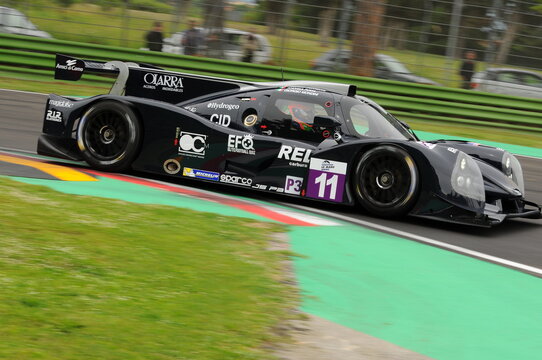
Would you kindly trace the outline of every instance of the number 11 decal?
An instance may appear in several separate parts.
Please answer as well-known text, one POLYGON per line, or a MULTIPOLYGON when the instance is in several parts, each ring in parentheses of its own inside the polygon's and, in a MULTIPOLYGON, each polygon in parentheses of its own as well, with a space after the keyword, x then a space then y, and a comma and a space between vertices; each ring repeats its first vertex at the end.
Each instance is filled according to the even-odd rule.
POLYGON ((326 198, 325 194, 327 186, 331 186, 329 194, 328 199, 335 200, 336 196, 338 180, 339 176, 336 174, 323 173, 315 179, 315 184, 319 184, 318 197, 321 198, 326 198), (328 179, 327 176, 329 175, 331 176, 328 179))
POLYGON ((347 168, 347 163, 325 159, 311 158, 307 181, 307 189, 306 196, 312 198, 336 202, 343 202, 343 192, 344 194, 347 168))

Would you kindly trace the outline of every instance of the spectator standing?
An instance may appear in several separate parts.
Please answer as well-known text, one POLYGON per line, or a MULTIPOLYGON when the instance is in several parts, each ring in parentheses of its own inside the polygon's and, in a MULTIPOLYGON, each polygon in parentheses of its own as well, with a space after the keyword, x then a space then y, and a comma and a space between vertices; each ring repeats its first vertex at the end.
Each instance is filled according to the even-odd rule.
POLYGON ((243 55, 241 60, 244 62, 249 62, 249 63, 253 61, 254 53, 257 49, 258 47, 258 43, 255 36, 253 34, 249 33, 245 38, 243 43, 242 45, 243 55))
POLYGON ((184 55, 198 55, 200 48, 202 44, 202 35, 200 30, 196 26, 196 21, 192 20, 189 23, 189 28, 184 33, 182 40, 182 44, 184 48, 184 55))
POLYGON ((460 71, 459 73, 462 79, 462 89, 470 89, 470 84, 472 77, 475 72, 475 67, 476 53, 473 51, 467 51, 461 64, 460 71))
POLYGON ((157 21, 158 22, 154 22, 153 29, 146 34, 147 48, 152 51, 162 51, 163 39, 163 28, 162 23, 157 21))

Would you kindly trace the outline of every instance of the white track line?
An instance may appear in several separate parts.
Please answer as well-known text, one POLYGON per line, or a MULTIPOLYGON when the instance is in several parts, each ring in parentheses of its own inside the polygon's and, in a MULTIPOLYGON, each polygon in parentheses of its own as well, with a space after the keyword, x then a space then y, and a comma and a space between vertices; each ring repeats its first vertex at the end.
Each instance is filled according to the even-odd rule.
POLYGON ((44 93, 28 91, 19 90, 5 89, 0 89, 1 91, 12 92, 21 93, 30 94, 34 94, 47 96, 51 94, 49 93, 44 93))
POLYGON ((306 211, 313 212, 349 222, 369 228, 417 241, 453 251, 459 253, 467 255, 501 265, 527 272, 534 273, 538 275, 542 275, 542 269, 515 262, 476 251, 470 250, 469 249, 435 240, 422 236, 399 230, 382 225, 376 224, 366 221, 337 214, 323 210, 306 207, 301 205, 289 204, 289 206, 298 208, 306 211))

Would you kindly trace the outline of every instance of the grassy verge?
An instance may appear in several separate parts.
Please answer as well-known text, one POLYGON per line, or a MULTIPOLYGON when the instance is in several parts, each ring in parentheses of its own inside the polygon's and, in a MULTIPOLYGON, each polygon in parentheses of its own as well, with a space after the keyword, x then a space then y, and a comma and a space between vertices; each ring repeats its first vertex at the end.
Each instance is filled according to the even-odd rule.
POLYGON ((473 139, 484 140, 525 146, 538 148, 542 148, 542 133, 538 133, 489 127, 448 123, 444 123, 414 120, 407 120, 408 124, 415 130, 425 131, 439 134, 450 135, 473 139))
POLYGON ((277 225, 162 206, 145 206, 110 200, 61 194, 44 187, 20 184, 5 178, 0 178, 0 200, 3 209, 0 230, 0 283, 2 290, 0 294, 0 358, 24 359, 265 359, 269 357, 263 348, 278 339, 272 332, 273 326, 286 316, 287 310, 294 302, 294 291, 282 282, 285 275, 280 264, 287 256, 284 252, 267 250, 270 234, 284 229, 277 225))

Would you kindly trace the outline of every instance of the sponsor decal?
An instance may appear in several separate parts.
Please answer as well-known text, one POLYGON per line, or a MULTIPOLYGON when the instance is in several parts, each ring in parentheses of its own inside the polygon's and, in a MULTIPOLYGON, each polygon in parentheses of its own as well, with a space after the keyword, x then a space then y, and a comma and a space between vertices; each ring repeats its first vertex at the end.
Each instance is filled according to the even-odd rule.
POLYGON ((231 111, 232 110, 238 110, 240 106, 237 104, 232 104, 220 103, 212 102, 207 105, 208 108, 213 109, 223 109, 231 111))
POLYGON ((252 184, 253 180, 251 178, 247 178, 239 176, 223 174, 221 175, 220 176, 220 182, 234 184, 246 186, 252 186, 252 184))
POLYGON ((196 178, 214 181, 219 181, 220 175, 219 173, 215 172, 208 171, 196 169, 186 167, 184 168, 183 169, 183 176, 191 177, 196 178))
POLYGON ((422 141, 418 142, 418 143, 430 149, 432 149, 436 147, 436 144, 432 143, 424 142, 425 141, 422 141))
POLYGON ((252 186, 252 188, 262 190, 266 190, 268 186, 267 185, 259 184, 254 184, 256 185, 252 186))
POLYGON ((229 152, 241 153, 251 155, 255 155, 255 151, 254 147, 253 136, 248 134, 242 136, 240 135, 229 135, 228 138, 227 148, 229 152))
POLYGON ((183 108, 189 111, 194 113, 198 111, 197 110, 196 107, 190 106, 186 106, 183 108))
POLYGON ((244 101, 254 101, 258 99, 254 97, 253 97, 244 97, 239 100, 244 101))
POLYGON ((331 135, 330 131, 328 130, 324 130, 322 133, 323 138, 329 138, 331 135))
POLYGON ((285 87, 277 90, 279 91, 287 93, 291 93, 298 94, 314 96, 319 96, 319 92, 314 89, 308 88, 306 88, 285 87))
POLYGON ((214 123, 218 124, 222 126, 227 127, 230 125, 231 121, 231 116, 226 114, 212 114, 210 117, 210 121, 214 123))
POLYGON ((320 199, 337 202, 341 202, 343 196, 347 167, 347 163, 316 158, 312 158, 310 162, 309 171, 307 182, 307 189, 306 196, 308 197, 320 199))
POLYGON ((77 60, 76 59, 70 59, 66 60, 65 64, 56 63, 56 68, 61 70, 65 70, 77 72, 83 72, 83 67, 80 67, 76 66, 77 62, 77 60))
POLYGON ((174 75, 170 75, 154 73, 146 73, 143 77, 144 83, 143 88, 155 90, 157 88, 163 91, 182 92, 184 91, 183 86, 183 81, 182 77, 174 75))
POLYGON ((284 192, 284 188, 274 186, 270 186, 269 189, 269 191, 273 191, 277 192, 282 193, 284 192))
POLYGON ((65 100, 54 100, 50 99, 48 102, 50 106, 60 107, 65 108, 69 108, 73 107, 74 104, 72 102, 65 100))
POLYGON ((57 122, 62 122, 63 119, 60 111, 51 110, 47 110, 46 116, 46 120, 57 122))
POLYGON ((177 131, 178 133, 178 147, 179 154, 183 154, 189 156, 203 158, 205 155, 205 151, 208 147, 206 140, 207 136, 200 134, 181 131, 178 127, 177 131))
POLYGON ((280 159, 289 160, 289 166, 305 167, 309 166, 308 165, 310 156, 312 151, 309 149, 299 147, 295 147, 287 145, 282 145, 277 157, 280 159))
POLYGON ((458 152, 458 149, 452 147, 448 147, 447 150, 455 154, 456 153, 458 152))
POLYGON ((302 186, 303 184, 303 178, 299 177, 291 176, 286 176, 284 191, 286 193, 300 195, 302 186))

